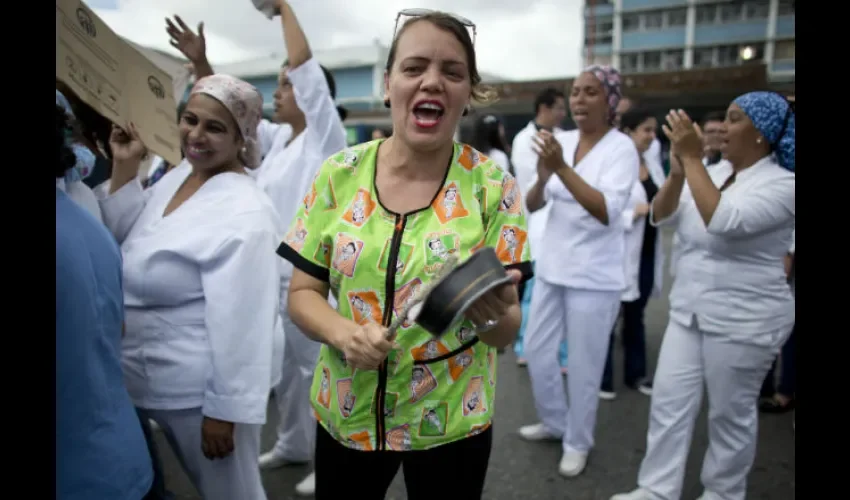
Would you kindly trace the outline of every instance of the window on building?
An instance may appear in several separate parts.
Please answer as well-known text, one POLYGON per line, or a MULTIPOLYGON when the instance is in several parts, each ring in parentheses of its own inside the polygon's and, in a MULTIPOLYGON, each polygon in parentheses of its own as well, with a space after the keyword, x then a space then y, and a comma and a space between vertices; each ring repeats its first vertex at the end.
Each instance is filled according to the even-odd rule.
POLYGON ((754 20, 767 19, 769 14, 769 0, 746 0, 743 5, 744 15, 747 20, 754 20))
POLYGON ((712 24, 716 22, 717 17, 718 5, 707 5, 703 6, 698 6, 696 9, 696 24, 712 24))
POLYGON ((683 68, 684 56, 684 50, 667 50, 662 53, 661 66, 663 70, 677 70, 683 68))
POLYGON ((737 45, 730 45, 728 46, 721 46, 716 48, 717 54, 717 66, 727 66, 736 65, 738 61, 739 49, 737 45))
POLYGON ((713 63, 714 48, 698 48, 694 49, 693 54, 693 67, 711 67, 713 63))
POLYGON ((633 53, 627 53, 625 54, 621 54, 620 61, 620 70, 624 73, 633 73, 639 71, 639 54, 633 53))
POLYGON ((729 3, 720 5, 720 16, 721 22, 734 22, 742 20, 743 10, 743 5, 738 2, 729 3))
POLYGON ((643 58, 642 71, 658 71, 662 69, 662 53, 658 51, 648 52, 643 53, 643 58))
POLYGON ((793 15, 794 13, 793 2, 790 0, 779 0, 778 5, 778 15, 782 16, 787 15, 793 15))
POLYGON ((735 45, 727 45, 716 47, 717 56, 716 63, 719 66, 730 66, 743 64, 760 63, 764 58, 764 43, 744 43, 735 45))
POLYGON ((774 50, 774 60, 795 60, 795 40, 782 40, 775 42, 774 50))
POLYGON ((627 32, 636 31, 640 29, 640 19, 639 15, 635 14, 627 14, 622 16, 622 31, 627 32))
POLYGON ((597 37, 594 41, 595 44, 605 45, 609 45, 613 44, 613 36, 609 34, 610 35, 604 36, 597 36, 597 37))
POLYGON ((587 23, 585 31, 585 46, 590 45, 592 39, 593 44, 613 44, 613 18, 609 16, 606 17, 597 19, 592 23, 587 23))
POLYGON ((666 12, 666 26, 670 27, 685 26, 687 22, 687 8, 681 8, 679 9, 671 9, 666 12))
POLYGON ((644 14, 644 29, 651 30, 656 29, 660 29, 663 25, 663 11, 654 11, 652 12, 648 12, 644 14))

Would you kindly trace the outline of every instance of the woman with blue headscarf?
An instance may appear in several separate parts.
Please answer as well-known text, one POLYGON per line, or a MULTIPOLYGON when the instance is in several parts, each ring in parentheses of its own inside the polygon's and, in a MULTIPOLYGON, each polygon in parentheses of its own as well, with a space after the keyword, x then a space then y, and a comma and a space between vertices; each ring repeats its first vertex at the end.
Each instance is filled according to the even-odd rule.
POLYGON ((67 194, 69 198, 84 208, 98 220, 102 222, 102 215, 96 198, 93 192, 83 181, 93 171, 95 160, 95 155, 77 139, 74 127, 75 117, 69 102, 61 92, 56 89, 56 106, 62 109, 72 126, 66 132, 66 143, 77 158, 74 166, 66 170, 62 176, 57 176, 56 187, 67 194))
POLYGON ((652 399, 646 453, 639 472, 637 490, 613 496, 611 500, 679 500, 690 443, 705 384, 709 401, 709 444, 700 478, 705 490, 700 499, 745 500, 748 474, 755 456, 758 418, 757 401, 763 380, 773 360, 793 328, 795 320, 794 298, 788 285, 783 261, 790 245, 795 222, 795 118, 792 104, 773 92, 752 92, 736 98, 726 111, 724 153, 728 161, 708 170, 703 166, 700 130, 682 110, 671 111, 663 128, 679 161, 652 203, 650 222, 655 225, 674 224, 682 246, 676 279, 670 294, 670 317, 659 356, 652 399))

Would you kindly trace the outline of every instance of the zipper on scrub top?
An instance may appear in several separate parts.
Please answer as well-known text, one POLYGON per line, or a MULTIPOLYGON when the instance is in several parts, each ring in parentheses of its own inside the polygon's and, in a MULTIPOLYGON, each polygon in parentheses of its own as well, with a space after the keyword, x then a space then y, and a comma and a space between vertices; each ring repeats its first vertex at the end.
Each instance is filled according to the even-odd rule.
MULTIPOLYGON (((387 264, 387 272, 385 282, 385 300, 382 325, 387 328, 392 322, 395 287, 396 265, 407 217, 403 215, 395 214, 395 227, 393 232, 387 264)), ((386 428, 384 407, 388 374, 388 359, 385 359, 379 367, 378 376, 376 422, 378 435, 376 441, 378 450, 383 452, 386 448, 386 428)))

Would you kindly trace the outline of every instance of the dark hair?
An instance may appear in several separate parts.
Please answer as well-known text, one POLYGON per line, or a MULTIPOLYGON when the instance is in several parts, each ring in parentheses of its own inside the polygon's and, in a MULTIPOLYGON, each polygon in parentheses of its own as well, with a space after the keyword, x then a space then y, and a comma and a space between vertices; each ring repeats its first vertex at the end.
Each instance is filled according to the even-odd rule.
POLYGON ((636 130, 642 123, 655 116, 648 109, 644 108, 632 107, 620 116, 620 131, 624 132, 628 130, 632 131, 636 130))
POLYGON ((552 87, 549 87, 540 92, 535 99, 534 104, 534 110, 535 114, 539 112, 541 106, 545 106, 551 108, 558 98, 565 99, 565 93, 552 87))
MULTIPOLYGON (((320 67, 325 77, 329 90, 332 99, 335 100, 336 98, 336 88, 335 79, 330 71, 325 66, 320 64, 320 67)), ((344 121, 346 118, 348 113, 346 109, 341 106, 336 106, 341 121, 344 121)), ((290 66, 288 57, 282 64, 282 68, 290 66)))
POLYGON ((109 143, 109 139, 112 128, 112 122, 100 114, 93 108, 84 102, 66 85, 61 82, 57 81, 56 87, 67 99, 75 116, 75 121, 80 134, 89 147, 101 147, 106 154, 107 158, 111 158, 111 149, 109 143))
POLYGON ((461 44, 467 58, 467 63, 472 90, 472 98, 479 102, 485 103, 493 101, 496 93, 491 89, 481 85, 481 77, 477 65, 477 61, 473 42, 466 27, 451 15, 443 12, 430 12, 421 16, 413 17, 405 21, 403 25, 399 28, 391 44, 385 69, 388 74, 392 71, 396 56, 398 41, 406 30, 415 23, 425 21, 430 23, 436 27, 453 35, 461 44))
POLYGON ((392 128, 375 127, 373 130, 373 133, 375 130, 380 131, 385 138, 389 138, 392 134, 392 128))
MULTIPOLYGON (((474 122, 470 144, 473 148, 487 155, 491 149, 497 149, 507 154, 506 147, 499 132, 499 126, 503 123, 500 119, 490 113, 477 118, 474 122)), ((509 164, 501 166, 513 174, 513 169, 509 159, 509 164)))
POLYGON ((721 111, 713 111, 706 114, 702 119, 700 123, 703 127, 709 122, 717 121, 721 122, 725 122, 725 112, 721 111))
POLYGON ((67 135, 71 130, 68 118, 63 107, 56 104, 55 117, 55 145, 56 149, 55 172, 56 178, 63 178, 68 169, 73 168, 76 163, 76 157, 73 151, 68 145, 66 141, 67 135))

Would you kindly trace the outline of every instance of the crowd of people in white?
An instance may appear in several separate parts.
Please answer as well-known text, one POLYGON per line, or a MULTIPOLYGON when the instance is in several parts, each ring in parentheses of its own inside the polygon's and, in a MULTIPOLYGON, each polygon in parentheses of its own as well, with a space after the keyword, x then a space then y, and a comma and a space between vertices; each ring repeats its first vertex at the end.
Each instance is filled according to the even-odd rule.
MULTIPOLYGON (((744 500, 748 473, 755 457, 759 389, 795 323, 793 291, 795 204, 795 118, 792 102, 773 92, 750 92, 735 99, 724 113, 709 115, 697 126, 683 110, 672 110, 661 120, 623 95, 618 71, 608 66, 591 66, 580 73, 567 96, 553 88, 541 93, 535 103, 535 118, 506 146, 504 126, 493 114, 478 117, 472 142, 485 162, 489 157, 520 187, 535 278, 520 285, 518 297, 524 314, 514 347, 520 364, 528 366, 539 422, 518 429, 527 441, 560 440, 564 447, 558 470, 566 478, 581 474, 589 461, 599 400, 615 399, 612 338, 619 318, 625 358, 623 385, 652 396, 646 452, 634 492, 615 495, 612 500, 679 500, 686 460, 705 385, 709 396, 709 446, 702 469, 703 499, 744 500), (648 374, 643 313, 648 301, 662 292, 665 265, 673 277, 668 324, 654 375, 648 374), (669 174, 662 166, 659 127, 670 142, 669 174), (662 226, 674 227, 673 254, 664 256, 662 226), (568 110, 576 129, 559 129, 568 110)), ((57 109, 67 120, 64 141, 77 156, 57 177, 57 340, 71 323, 64 314, 77 287, 60 269, 60 222, 60 201, 66 196, 108 229, 120 249, 120 300, 110 315, 124 317, 120 337, 108 341, 133 420, 135 446, 144 439, 145 458, 120 470, 147 470, 131 485, 79 479, 87 474, 71 466, 93 426, 69 430, 65 448, 57 444, 59 498, 168 498, 151 432, 160 430, 203 499, 266 499, 259 471, 313 461, 317 428, 309 396, 321 344, 291 317, 288 305, 294 265, 275 253, 325 160, 346 148, 345 110, 336 106, 334 77, 317 62, 289 3, 277 0, 272 13, 279 13, 288 58, 281 67, 272 120, 262 118, 262 95, 247 82, 214 72, 208 60, 202 26, 195 32, 178 17, 167 21, 166 32, 191 64, 196 82, 179 120, 184 161, 174 166, 149 154, 132 124, 82 131, 77 100, 57 90, 57 109), (259 438, 271 397, 279 413, 276 444, 262 451, 259 438), (98 157, 109 158, 108 178, 88 189, 98 157)), ((450 34, 422 42, 434 52, 421 75, 402 70, 419 91, 439 98, 444 81, 467 83, 471 73, 449 67, 474 67, 474 61, 446 63, 444 54, 467 54, 464 42, 450 34)), ((475 26, 462 17, 414 9, 405 28, 415 22, 456 23, 461 31, 475 26)), ((311 473, 295 488, 300 495, 316 493, 316 475, 311 473)), ((392 138, 403 143, 408 125, 394 116, 392 138)), ((68 409, 57 386, 57 413, 68 409)), ((96 330, 106 338, 111 334, 100 318, 96 330)), ((442 127, 457 128, 460 112, 442 127)))

